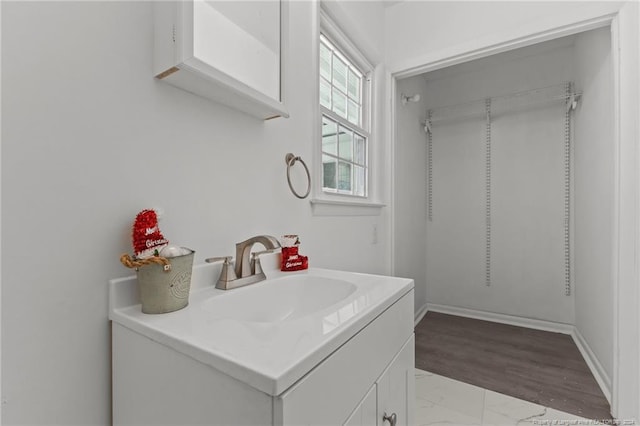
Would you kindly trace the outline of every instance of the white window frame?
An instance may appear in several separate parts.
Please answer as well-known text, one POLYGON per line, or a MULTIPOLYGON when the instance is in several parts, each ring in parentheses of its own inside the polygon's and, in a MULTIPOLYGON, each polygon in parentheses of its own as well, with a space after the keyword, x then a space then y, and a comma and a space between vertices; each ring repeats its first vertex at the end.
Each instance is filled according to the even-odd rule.
POLYGON ((317 52, 318 56, 316 69, 317 75, 317 89, 318 94, 317 101, 318 112, 317 129, 317 145, 316 152, 318 157, 317 163, 317 185, 315 186, 316 196, 312 203, 332 202, 354 205, 370 202, 372 194, 372 166, 371 155, 374 137, 372 130, 373 126, 372 120, 373 106, 371 101, 372 97, 374 68, 360 51, 321 8, 320 13, 320 25, 317 44, 318 48, 317 52), (347 127, 366 138, 366 171, 365 196, 334 190, 324 190, 323 183, 324 174, 322 159, 323 152, 322 141, 322 128, 323 116, 347 127), (319 59, 321 33, 347 60, 363 74, 362 88, 361 126, 356 125, 320 104, 319 94, 320 82, 319 59))

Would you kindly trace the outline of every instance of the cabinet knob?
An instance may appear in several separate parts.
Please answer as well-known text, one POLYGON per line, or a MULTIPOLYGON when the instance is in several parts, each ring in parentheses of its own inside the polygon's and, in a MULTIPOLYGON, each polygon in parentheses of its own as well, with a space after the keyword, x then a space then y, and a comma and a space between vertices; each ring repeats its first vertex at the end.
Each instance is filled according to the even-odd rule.
POLYGON ((396 426, 397 417, 395 413, 390 414, 392 415, 388 415, 387 416, 386 411, 383 416, 383 421, 388 421, 390 425, 391 426, 396 426))

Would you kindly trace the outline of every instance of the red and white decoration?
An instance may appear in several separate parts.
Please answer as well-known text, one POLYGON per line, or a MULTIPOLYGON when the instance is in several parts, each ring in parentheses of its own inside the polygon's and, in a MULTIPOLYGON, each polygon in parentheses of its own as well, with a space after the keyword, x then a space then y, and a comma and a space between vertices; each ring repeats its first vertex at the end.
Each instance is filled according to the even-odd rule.
POLYGON ((308 257, 299 254, 298 252, 300 243, 299 239, 297 235, 283 235, 281 242, 282 247, 281 260, 281 271, 294 271, 308 269, 308 257))
POLYGON ((142 211, 137 215, 133 226, 132 237, 133 247, 137 258, 144 259, 154 256, 158 256, 161 250, 168 245, 168 241, 159 230, 157 213, 155 210, 147 209, 142 211))

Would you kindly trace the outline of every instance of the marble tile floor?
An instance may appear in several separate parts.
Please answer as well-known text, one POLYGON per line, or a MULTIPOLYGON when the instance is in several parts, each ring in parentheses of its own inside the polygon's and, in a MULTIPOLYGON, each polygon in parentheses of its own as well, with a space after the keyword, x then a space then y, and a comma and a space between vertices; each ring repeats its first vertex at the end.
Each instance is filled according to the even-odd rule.
POLYGON ((589 425, 602 424, 590 419, 583 418, 488 390, 421 370, 415 369, 416 401, 415 426, 438 425, 456 426, 477 425, 495 426, 510 425, 535 425, 544 426, 567 425, 589 425))

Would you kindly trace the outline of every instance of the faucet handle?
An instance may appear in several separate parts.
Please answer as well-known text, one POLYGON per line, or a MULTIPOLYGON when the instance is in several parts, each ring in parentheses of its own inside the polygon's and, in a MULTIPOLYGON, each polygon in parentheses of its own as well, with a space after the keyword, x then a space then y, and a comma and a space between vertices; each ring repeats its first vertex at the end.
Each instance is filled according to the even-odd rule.
POLYGON ((223 265, 218 282, 215 287, 219 288, 226 289, 228 283, 237 279, 237 276, 233 267, 232 268, 230 261, 234 258, 231 256, 223 256, 219 257, 206 258, 204 262, 211 263, 223 261, 223 265))

